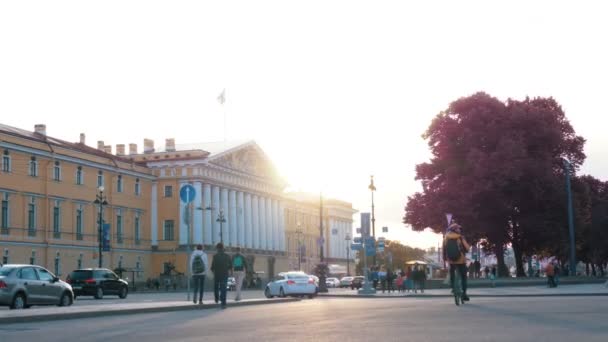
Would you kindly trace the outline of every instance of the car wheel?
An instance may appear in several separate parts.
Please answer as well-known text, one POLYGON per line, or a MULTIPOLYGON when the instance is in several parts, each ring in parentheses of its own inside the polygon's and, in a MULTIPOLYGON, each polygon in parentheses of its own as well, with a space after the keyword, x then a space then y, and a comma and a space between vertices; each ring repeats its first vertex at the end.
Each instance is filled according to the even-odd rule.
POLYGON ((281 286, 280 290, 280 294, 278 295, 282 298, 286 296, 285 295, 283 288, 281 286))
POLYGON ((10 306, 10 309, 23 309, 27 306, 26 303, 26 299, 24 294, 20 293, 16 294, 10 306))
POLYGON ((104 294, 103 289, 101 287, 97 287, 96 292, 94 296, 95 299, 102 299, 104 294))
POLYGON ((311 294, 309 295, 308 296, 309 299, 313 299, 315 296, 311 294))
POLYGON ((71 297, 68 292, 64 292, 61 297, 58 306, 69 306, 72 304, 72 300, 71 297))
POLYGON ((123 286, 120 291, 119 294, 119 298, 124 299, 126 298, 128 294, 128 290, 126 286, 123 286))
POLYGON ((266 287, 265 291, 264 292, 264 293, 267 299, 268 298, 273 298, 273 296, 271 295, 269 287, 266 287))

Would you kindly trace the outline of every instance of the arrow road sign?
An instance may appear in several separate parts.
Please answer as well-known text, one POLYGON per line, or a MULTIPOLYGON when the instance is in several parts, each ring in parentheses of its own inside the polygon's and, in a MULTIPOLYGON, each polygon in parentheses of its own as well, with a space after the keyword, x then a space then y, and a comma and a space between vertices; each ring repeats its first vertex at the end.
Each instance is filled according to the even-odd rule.
POLYGON ((192 185, 188 184, 186 184, 180 188, 180 198, 183 202, 187 204, 193 201, 196 195, 196 193, 195 189, 192 185))

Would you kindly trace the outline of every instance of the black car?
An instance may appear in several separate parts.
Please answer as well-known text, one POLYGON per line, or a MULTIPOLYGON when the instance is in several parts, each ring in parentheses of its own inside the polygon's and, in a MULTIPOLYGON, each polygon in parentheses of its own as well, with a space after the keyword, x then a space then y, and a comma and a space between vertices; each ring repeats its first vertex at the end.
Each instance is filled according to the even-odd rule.
POLYGON ((102 268, 89 268, 85 269, 81 269, 71 272, 67 278, 67 282, 71 284, 74 294, 74 299, 78 296, 93 296, 97 299, 102 299, 104 295, 117 295, 122 299, 126 298, 128 294, 128 282, 118 277, 115 273, 108 269, 102 268))

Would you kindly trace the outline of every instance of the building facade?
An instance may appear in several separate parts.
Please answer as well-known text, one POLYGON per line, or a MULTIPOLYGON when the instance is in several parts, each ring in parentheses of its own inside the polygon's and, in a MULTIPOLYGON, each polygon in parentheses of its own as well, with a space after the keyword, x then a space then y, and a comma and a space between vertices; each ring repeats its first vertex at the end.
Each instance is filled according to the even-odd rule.
MULTIPOLYGON (((185 281, 189 253, 193 245, 202 244, 211 257, 215 250, 214 246, 221 240, 230 252, 238 245, 250 259, 256 271, 264 281, 279 272, 297 268, 294 259, 298 245, 305 245, 305 270, 310 271, 315 263, 319 261, 320 199, 312 200, 310 195, 285 193, 286 182, 280 178, 270 160, 255 142, 201 144, 176 148, 174 139, 167 139, 165 147, 157 151, 152 140, 145 139, 143 153, 138 153, 136 144, 129 144, 128 154, 124 145, 117 145, 115 155, 111 147, 99 141, 96 149, 86 145, 84 133, 76 144, 46 136, 45 125, 37 125, 34 132, 0 125, 0 152, 3 158, 0 173, 0 197, 2 201, 0 220, 0 250, 2 263, 31 263, 43 265, 64 279, 71 270, 81 267, 97 267, 99 260, 99 212, 103 212, 103 222, 110 225, 110 251, 103 252, 103 267, 124 269, 127 273, 122 275, 140 282, 163 275, 172 277, 173 281, 185 281), (186 185, 193 187, 192 202, 186 204, 179 194, 186 185), (107 204, 102 206, 94 201, 100 194, 100 186, 107 204), (304 231, 296 234, 298 223, 304 231)), ((333 263, 346 264, 346 235, 351 234, 353 209, 349 203, 332 200, 323 200, 324 255, 333 263)))

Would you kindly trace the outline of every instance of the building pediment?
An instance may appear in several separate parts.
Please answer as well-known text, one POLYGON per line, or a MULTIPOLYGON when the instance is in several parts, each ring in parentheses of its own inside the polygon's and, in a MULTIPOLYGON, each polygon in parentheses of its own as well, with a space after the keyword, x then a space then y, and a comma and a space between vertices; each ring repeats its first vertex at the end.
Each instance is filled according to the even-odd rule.
POLYGON ((250 142, 218 154, 208 159, 210 163, 250 175, 263 178, 272 179, 276 179, 277 175, 276 169, 275 167, 266 155, 255 142, 250 142))

